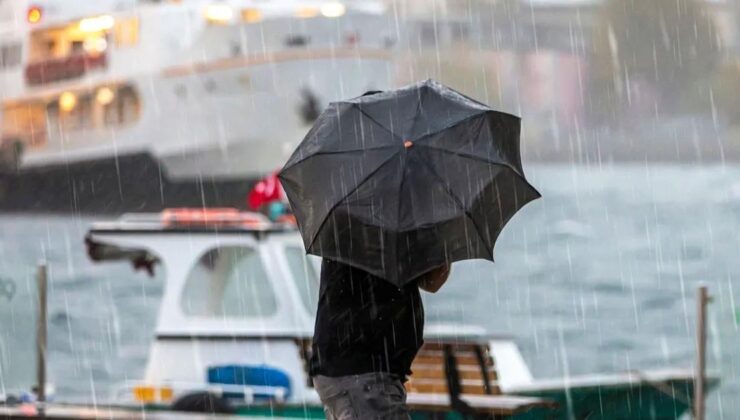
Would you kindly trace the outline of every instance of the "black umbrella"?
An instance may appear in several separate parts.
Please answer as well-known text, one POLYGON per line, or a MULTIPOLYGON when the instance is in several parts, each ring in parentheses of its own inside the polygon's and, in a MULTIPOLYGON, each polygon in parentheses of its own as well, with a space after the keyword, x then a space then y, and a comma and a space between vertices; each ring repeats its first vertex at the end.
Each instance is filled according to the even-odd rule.
POLYGON ((356 266, 400 286, 440 264, 479 258, 493 260, 494 243, 507 221, 524 205, 541 196, 524 178, 519 151, 520 118, 494 110, 434 81, 430 80, 397 90, 378 93, 329 104, 278 175, 295 214, 307 252, 356 266))

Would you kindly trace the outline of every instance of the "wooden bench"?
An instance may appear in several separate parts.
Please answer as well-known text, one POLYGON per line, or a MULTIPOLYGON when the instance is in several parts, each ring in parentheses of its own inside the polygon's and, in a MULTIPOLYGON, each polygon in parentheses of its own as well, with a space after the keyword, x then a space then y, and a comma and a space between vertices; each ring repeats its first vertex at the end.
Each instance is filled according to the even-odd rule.
POLYGON ((496 369, 487 344, 473 343, 447 343, 436 341, 429 343, 425 343, 418 353, 411 367, 412 374, 406 385, 408 392, 425 393, 437 393, 448 394, 450 390, 448 383, 448 372, 445 366, 449 357, 453 357, 461 389, 461 394, 471 395, 497 395, 502 393, 498 386, 496 369))
POLYGON ((456 411, 475 417, 501 418, 536 409, 547 409, 556 407, 554 403, 538 398, 503 395, 499 386, 495 362, 490 353, 488 342, 460 342, 436 340, 424 344, 418 353, 412 365, 412 374, 406 384, 408 394, 407 403, 411 409, 434 413, 456 411))

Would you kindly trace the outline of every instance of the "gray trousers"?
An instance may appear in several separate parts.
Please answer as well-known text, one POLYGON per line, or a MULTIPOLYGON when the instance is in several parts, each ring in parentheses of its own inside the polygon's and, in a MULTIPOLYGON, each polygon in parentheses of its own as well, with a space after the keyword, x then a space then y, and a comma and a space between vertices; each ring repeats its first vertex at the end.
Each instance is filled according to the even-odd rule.
POLYGON ((322 402, 327 420, 374 420, 378 419, 405 420, 409 419, 408 409, 406 405, 406 392, 401 378, 396 375, 385 373, 369 373, 365 374, 337 377, 315 376, 312 380, 322 402))

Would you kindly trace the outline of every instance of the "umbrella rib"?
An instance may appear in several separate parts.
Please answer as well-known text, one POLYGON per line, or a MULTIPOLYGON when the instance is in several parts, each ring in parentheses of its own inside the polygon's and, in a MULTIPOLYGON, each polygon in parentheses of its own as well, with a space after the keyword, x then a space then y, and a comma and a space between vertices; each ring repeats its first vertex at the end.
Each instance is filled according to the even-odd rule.
POLYGON ((408 131, 407 135, 411 135, 412 132, 413 134, 413 129, 415 128, 417 121, 421 113, 422 103, 422 95, 423 97, 425 91, 420 89, 419 94, 419 99, 418 101, 416 110, 414 115, 410 129, 408 131))
POLYGON ((371 121, 374 123, 379 127, 388 132, 392 137, 398 139, 400 143, 401 142, 402 142, 401 138, 399 137, 388 128, 381 124, 373 117, 364 111, 361 107, 356 104, 353 103, 352 106, 357 109, 360 113, 366 117, 371 121))
POLYGON ((452 151, 444 148, 422 144, 414 144, 418 147, 423 147, 427 149, 442 152, 456 156, 464 158, 468 158, 474 160, 480 161, 486 163, 505 167, 511 170, 524 179, 524 175, 520 173, 517 169, 510 164, 503 162, 490 159, 468 153, 452 151))
POLYGON ((493 254, 493 249, 487 243, 483 237, 481 231, 480 227, 478 224, 459 199, 451 190, 442 177, 435 171, 433 167, 423 160, 419 158, 418 160, 437 181, 443 186, 445 191, 459 207, 464 213, 468 219, 472 222, 475 227, 476 232, 479 238, 492 256, 493 254))
MULTIPOLYGON (((371 116, 362 110, 360 107, 353 103, 348 103, 353 109, 357 109, 362 115, 366 117, 373 123, 382 129, 387 132, 394 138, 398 139, 398 136, 394 134, 391 130, 381 124, 371 116)), ((314 156, 321 154, 344 153, 346 152, 319 152, 302 158, 294 162, 289 165, 284 166, 281 172, 293 167, 298 164, 314 156)), ((347 153, 354 152, 354 151, 375 150, 381 149, 387 147, 393 147, 396 145, 390 144, 385 146, 374 148, 366 148, 354 150, 347 151, 347 153)), ((300 149, 303 144, 306 140, 304 139, 297 149, 300 149)), ((311 134, 311 131, 308 132, 311 134)))
POLYGON ((353 188, 344 195, 327 211, 326 215, 323 219, 306 249, 307 251, 312 248, 319 234, 328 220, 331 213, 348 197, 363 185, 376 173, 395 158, 402 151, 399 150, 384 161, 376 168, 372 171, 353 188))
POLYGON ((461 124, 469 121, 470 119, 479 117, 489 111, 481 112, 469 115, 459 120, 440 128, 432 132, 427 133, 417 138, 413 139, 415 145, 419 141, 431 136, 435 135, 455 127, 461 124))
POLYGON ((396 145, 386 145, 384 146, 367 148, 365 149, 356 149, 337 151, 320 151, 301 158, 289 166, 283 167, 282 172, 293 167, 300 163, 310 160, 312 158, 319 156, 326 155, 345 154, 362 152, 375 151, 391 148, 395 148, 399 146, 396 145))

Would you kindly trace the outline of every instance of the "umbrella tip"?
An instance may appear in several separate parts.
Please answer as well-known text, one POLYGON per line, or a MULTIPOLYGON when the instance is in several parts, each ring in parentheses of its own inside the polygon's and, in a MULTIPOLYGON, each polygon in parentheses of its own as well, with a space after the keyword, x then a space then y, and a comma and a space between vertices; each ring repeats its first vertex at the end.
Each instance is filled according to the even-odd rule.
POLYGON ((413 146, 413 142, 410 140, 406 140, 404 143, 404 147, 407 149, 411 148, 413 146))

